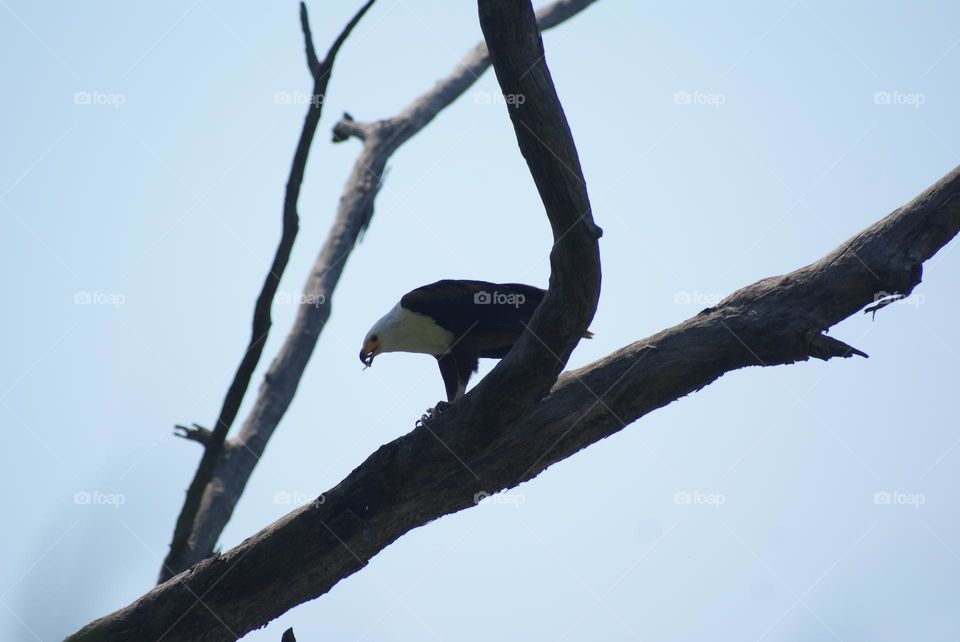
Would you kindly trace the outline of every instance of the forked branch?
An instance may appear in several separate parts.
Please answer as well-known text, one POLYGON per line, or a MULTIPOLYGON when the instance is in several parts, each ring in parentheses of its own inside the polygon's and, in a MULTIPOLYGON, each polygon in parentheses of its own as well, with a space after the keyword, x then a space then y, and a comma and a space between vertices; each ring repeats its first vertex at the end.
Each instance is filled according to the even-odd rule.
POLYGON ((286 187, 282 218, 282 234, 275 255, 255 304, 250 340, 224 399, 218 418, 212 430, 197 426, 193 429, 177 426, 177 435, 200 443, 205 447, 197 471, 187 491, 183 506, 177 520, 171 545, 160 571, 158 581, 162 582, 209 554, 197 539, 197 517, 205 510, 202 506, 205 493, 219 489, 211 489, 217 466, 224 456, 226 437, 235 419, 265 345, 271 325, 271 308, 283 273, 287 265, 298 230, 297 205, 310 148, 320 119, 324 98, 336 55, 350 33, 375 0, 369 0, 344 28, 322 61, 318 60, 314 49, 305 3, 300 3, 300 18, 305 41, 308 68, 313 78, 312 96, 295 153, 286 187))

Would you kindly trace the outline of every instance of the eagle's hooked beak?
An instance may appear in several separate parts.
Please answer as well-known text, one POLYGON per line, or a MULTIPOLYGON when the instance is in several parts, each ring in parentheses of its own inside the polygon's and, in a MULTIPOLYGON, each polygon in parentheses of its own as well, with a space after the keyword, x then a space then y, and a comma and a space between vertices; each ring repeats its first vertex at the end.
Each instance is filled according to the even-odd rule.
POLYGON ((369 367, 373 364, 374 357, 380 353, 380 348, 379 341, 374 339, 370 339, 365 341, 359 355, 361 361, 365 367, 369 367))

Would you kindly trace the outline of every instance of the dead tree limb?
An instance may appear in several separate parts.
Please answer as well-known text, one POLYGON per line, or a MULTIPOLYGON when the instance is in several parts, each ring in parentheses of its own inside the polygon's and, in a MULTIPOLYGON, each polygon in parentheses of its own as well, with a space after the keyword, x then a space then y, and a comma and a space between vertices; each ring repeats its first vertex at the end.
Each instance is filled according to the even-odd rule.
MULTIPOLYGON (((83 628, 72 640, 158 639, 228 640, 223 622, 239 633, 262 625, 296 605, 322 595, 408 531, 475 504, 476 498, 529 481, 549 466, 614 433, 648 413, 710 384, 726 373, 743 367, 782 365, 814 358, 848 357, 854 350, 823 332, 888 293, 910 294, 921 281, 922 265, 960 231, 960 170, 959 166, 912 201, 856 235, 820 260, 785 275, 764 279, 735 292, 718 304, 675 326, 627 346, 582 368, 564 374, 532 413, 510 425, 482 449, 464 457, 462 464, 425 428, 419 428, 379 448, 320 501, 297 509, 227 552, 207 560, 153 590, 130 605, 83 628)), ((481 430, 464 414, 458 422, 444 413, 431 428, 447 444, 472 441, 465 431, 481 430)))
POLYGON ((317 58, 313 43, 305 4, 300 2, 300 19, 304 37, 308 68, 313 79, 312 96, 292 163, 284 197, 281 238, 273 260, 255 304, 250 341, 228 389, 216 422, 212 431, 196 425, 192 428, 177 425, 178 435, 202 444, 204 451, 196 473, 187 491, 183 506, 177 520, 170 548, 159 573, 160 583, 206 556, 199 554, 195 537, 197 516, 202 513, 205 495, 211 486, 218 463, 227 453, 224 446, 227 435, 236 417, 255 369, 258 364, 272 324, 271 309, 282 275, 287 265, 298 230, 297 205, 310 149, 321 115, 324 98, 336 55, 353 29, 375 0, 369 0, 355 15, 342 31, 322 61, 317 58))
POLYGON ((497 0, 478 0, 479 20, 520 150, 527 163, 552 228, 554 243, 550 255, 551 272, 548 290, 521 339, 491 373, 475 387, 454 412, 472 414, 482 443, 492 438, 497 429, 528 413, 550 390, 595 314, 600 291, 601 270, 598 240, 602 231, 593 222, 590 203, 575 144, 550 74, 532 6, 529 1, 505 3, 497 0))
MULTIPOLYGON (((370 222, 387 162, 399 147, 431 122, 436 115, 464 93, 490 65, 486 44, 482 43, 472 49, 458 64, 452 73, 394 117, 370 123, 358 122, 345 115, 333 129, 334 141, 356 137, 363 141, 363 146, 345 185, 334 222, 307 279, 295 321, 284 343, 265 375, 253 407, 243 423, 237 436, 224 442, 212 476, 201 490, 198 504, 192 514, 186 539, 175 539, 177 556, 172 547, 160 577, 165 579, 210 556, 270 438, 291 403, 316 343, 331 313, 331 299, 347 260, 361 234, 370 222)), ((577 14, 597 0, 559 0, 536 12, 540 29, 549 29, 577 14)), ((550 355, 546 363, 554 364, 557 374, 562 366, 550 355)), ((540 397, 549 387, 549 383, 541 386, 540 397)), ((537 336, 551 338, 549 331, 537 336)), ((566 352, 555 347, 557 355, 566 352)))

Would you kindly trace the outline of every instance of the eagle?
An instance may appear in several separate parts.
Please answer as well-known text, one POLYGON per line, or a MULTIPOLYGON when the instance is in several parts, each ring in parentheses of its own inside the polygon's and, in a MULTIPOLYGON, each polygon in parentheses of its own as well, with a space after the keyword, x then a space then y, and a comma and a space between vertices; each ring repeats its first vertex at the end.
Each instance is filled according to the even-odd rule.
MULTIPOLYGON (((399 302, 374 324, 365 336, 359 357, 364 366, 371 366, 376 355, 388 352, 403 352, 429 354, 437 359, 448 402, 436 405, 438 411, 462 396, 473 373, 477 371, 480 358, 500 359, 505 356, 523 332, 547 291, 537 287, 518 283, 493 283, 484 281, 447 279, 417 288, 403 295, 399 302)), ((593 334, 587 331, 583 338, 591 338, 593 334)))

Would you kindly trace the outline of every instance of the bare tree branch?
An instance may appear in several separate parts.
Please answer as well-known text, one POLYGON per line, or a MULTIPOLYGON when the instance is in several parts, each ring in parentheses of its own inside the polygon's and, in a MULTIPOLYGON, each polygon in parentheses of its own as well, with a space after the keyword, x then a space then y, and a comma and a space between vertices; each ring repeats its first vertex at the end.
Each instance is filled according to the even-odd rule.
MULTIPOLYGON (((210 556, 270 438, 290 404, 317 341, 331 313, 331 299, 347 260, 358 239, 370 221, 387 162, 398 148, 432 121, 434 117, 468 89, 490 65, 486 44, 481 43, 472 49, 458 64, 452 73, 414 101, 395 117, 370 123, 362 123, 345 114, 333 131, 334 141, 355 137, 363 141, 363 146, 344 187, 334 222, 307 279, 295 321, 283 345, 266 373, 254 405, 236 437, 225 442, 213 475, 202 491, 199 505, 194 513, 186 549, 181 546, 179 556, 168 555, 161 578, 167 578, 210 556)), ((547 29, 559 24, 591 5, 596 0, 558 0, 536 13, 540 29, 547 29)), ((542 361, 550 366, 548 375, 541 381, 539 396, 544 394, 563 366, 549 355, 542 361)), ((551 331, 537 331, 545 340, 554 341, 551 331)), ((567 349, 548 343, 557 354, 570 353, 567 349)), ((572 190, 582 183, 568 176, 561 179, 573 183, 572 190)), ((583 324, 582 318, 569 326, 555 326, 570 332, 572 325, 583 324)), ((530 75, 538 78, 542 71, 534 69, 530 75)), ((548 310, 557 308, 557 295, 548 310)), ((548 323, 553 324, 557 316, 555 312, 548 323)), ((534 346, 537 351, 545 352, 547 348, 534 346)), ((581 209, 576 216, 590 213, 581 209)), ((572 320, 563 316, 564 325, 572 320)), ((566 242, 573 243, 575 235, 566 242)))
POLYGON ((175 435, 188 440, 195 441, 205 446, 209 443, 212 435, 212 431, 205 427, 195 423, 189 426, 179 424, 175 425, 174 432, 175 435))
POLYGON ((482 449, 466 456, 457 446, 472 439, 462 432, 477 429, 471 421, 453 422, 444 413, 430 431, 424 426, 381 447, 319 501, 297 509, 229 551, 201 563, 120 610, 85 627, 71 640, 157 639, 229 640, 223 622, 239 633, 263 624, 294 606, 323 594, 405 533, 445 515, 473 506, 481 497, 533 478, 547 467, 616 432, 645 415, 711 383, 725 373, 744 367, 787 364, 812 358, 850 357, 850 349, 823 332, 889 293, 910 294, 921 281, 922 265, 960 231, 960 166, 909 203, 848 240, 822 259, 788 274, 764 279, 741 289, 691 319, 621 349, 585 367, 564 374, 532 413, 510 425, 482 449), (438 435, 463 458, 463 464, 437 439, 438 435))
POLYGON ((454 409, 454 413, 470 413, 483 441, 491 439, 498 428, 529 412, 550 390, 595 314, 600 291, 600 258, 598 240, 602 231, 595 225, 575 144, 548 68, 532 5, 529 0, 505 3, 494 0, 478 0, 480 23, 520 148, 538 190, 553 231, 554 243, 550 256, 551 272, 548 291, 532 318, 530 325, 507 356, 454 409))
MULTIPOLYGON (((356 122, 347 113, 333 129, 333 140, 338 143, 351 137, 363 139, 373 131, 378 131, 381 136, 379 153, 372 157, 387 159, 397 148, 422 129, 441 111, 464 93, 491 66, 486 43, 479 43, 462 58, 450 75, 440 81, 429 91, 411 103, 398 116, 369 123, 356 122)), ((538 27, 543 31, 557 26, 589 6, 597 0, 558 0, 536 11, 538 27)), ((358 161, 356 168, 381 176, 382 170, 373 173, 375 165, 361 166, 358 161)), ((368 197, 372 208, 373 194, 368 197)))
POLYGON ((205 493, 210 487, 218 461, 225 455, 225 439, 234 421, 261 355, 272 323, 271 308, 283 273, 287 265, 298 229, 297 205, 310 148, 320 119, 324 97, 336 55, 350 33, 375 0, 369 0, 344 28, 322 61, 318 61, 314 48, 305 4, 300 2, 300 16, 305 42, 308 67, 313 77, 313 92, 293 161, 286 188, 283 210, 281 239, 254 308, 251 338, 225 397, 213 431, 196 425, 194 429, 178 426, 175 434, 202 444, 204 452, 194 478, 189 486, 181 512, 177 520, 171 545, 159 575, 159 582, 164 581, 206 555, 197 553, 196 520, 201 511, 205 493))

